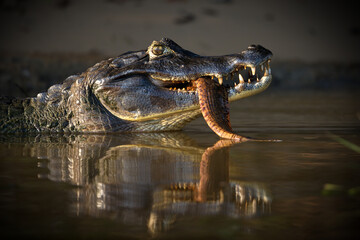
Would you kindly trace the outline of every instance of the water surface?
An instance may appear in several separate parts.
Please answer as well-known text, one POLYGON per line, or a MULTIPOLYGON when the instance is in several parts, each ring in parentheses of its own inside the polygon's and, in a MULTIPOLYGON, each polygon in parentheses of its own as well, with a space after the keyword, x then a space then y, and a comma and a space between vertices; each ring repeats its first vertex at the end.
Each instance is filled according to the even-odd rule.
POLYGON ((201 239, 340 239, 354 238, 358 233, 357 227, 360 219, 360 157, 356 147, 360 145, 359 130, 359 107, 353 102, 358 98, 355 94, 337 93, 293 93, 285 96, 270 92, 231 105, 231 119, 234 130, 244 135, 264 139, 283 139, 281 143, 268 143, 250 142, 232 145, 230 141, 221 141, 206 125, 203 119, 196 120, 180 132, 137 134, 87 135, 0 136, 0 183, 1 233, 7 237, 117 239, 147 239, 151 238, 170 239, 196 238, 201 239))

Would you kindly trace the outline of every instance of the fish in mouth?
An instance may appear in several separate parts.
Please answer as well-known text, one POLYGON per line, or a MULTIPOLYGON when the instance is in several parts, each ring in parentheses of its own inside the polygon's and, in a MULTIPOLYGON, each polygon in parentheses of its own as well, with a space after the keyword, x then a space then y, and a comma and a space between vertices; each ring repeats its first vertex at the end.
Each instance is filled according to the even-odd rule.
MULTIPOLYGON (((218 84, 211 79, 207 78, 199 78, 196 83, 200 106, 201 111, 204 118, 209 127, 219 136, 226 139, 230 139, 241 142, 252 140, 255 140, 248 137, 244 137, 234 133, 231 127, 230 121, 228 93, 227 87, 223 86, 223 78, 218 78, 218 84)), ((271 72, 269 65, 270 60, 268 60, 264 63, 260 65, 260 70, 262 71, 256 75, 256 67, 251 67, 251 69, 247 76, 247 82, 249 85, 253 81, 260 82, 259 78, 259 74, 263 76, 268 76, 271 72)), ((245 83, 244 78, 241 73, 236 73, 239 78, 239 82, 238 86, 235 81, 235 87, 242 88, 245 83)))
MULTIPOLYGON (((174 81, 168 85, 169 89, 173 91, 196 91, 198 96, 201 113, 204 119, 212 131, 213 131, 220 137, 226 139, 231 139, 235 141, 242 142, 252 140, 256 140, 251 138, 238 135, 233 131, 230 123, 229 102, 229 88, 234 88, 240 90, 244 88, 248 85, 259 83, 262 76, 269 77, 271 73, 271 70, 269 64, 270 60, 267 61, 259 65, 259 67, 251 67, 246 70, 246 67, 241 67, 241 70, 236 69, 236 72, 230 74, 230 78, 224 83, 224 78, 227 79, 226 77, 219 77, 209 76, 201 77, 195 80, 178 83, 174 81), (258 73, 256 73, 256 68, 259 68, 258 73)), ((260 140, 263 141, 276 141, 274 140, 260 140)))

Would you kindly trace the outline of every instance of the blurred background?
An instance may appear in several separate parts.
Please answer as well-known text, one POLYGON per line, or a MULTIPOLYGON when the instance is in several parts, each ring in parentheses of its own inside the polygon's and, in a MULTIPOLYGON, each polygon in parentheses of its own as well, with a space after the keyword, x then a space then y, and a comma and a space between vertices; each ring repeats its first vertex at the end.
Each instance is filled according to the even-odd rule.
POLYGON ((81 72, 104 58, 116 56, 126 51, 145 49, 154 40, 159 40, 163 37, 169 37, 184 48, 202 55, 220 55, 240 52, 251 44, 260 44, 271 50, 274 55, 272 63, 274 79, 271 89, 308 90, 341 90, 353 92, 360 88, 359 48, 360 38, 360 18, 354 3, 343 1, 304 1, 258 0, 253 1, 219 0, 127 0, 34 0, 30 1, 18 0, 2 0, 0 6, 0 26, 2 34, 0 40, 0 80, 1 86, 0 95, 9 95, 21 97, 33 96, 52 85, 63 81, 67 76, 81 72))

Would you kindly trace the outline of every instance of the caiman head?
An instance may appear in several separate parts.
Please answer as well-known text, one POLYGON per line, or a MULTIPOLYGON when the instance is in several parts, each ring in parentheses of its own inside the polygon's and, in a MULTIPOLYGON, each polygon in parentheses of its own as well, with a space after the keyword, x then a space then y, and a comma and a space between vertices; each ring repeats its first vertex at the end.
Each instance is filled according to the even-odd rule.
MULTIPOLYGON (((184 49, 168 38, 164 38, 159 41, 153 41, 147 50, 128 52, 117 57, 103 61, 88 69, 71 88, 76 91, 83 88, 83 94, 89 98, 87 107, 77 107, 73 110, 80 120, 78 125, 82 125, 82 131, 98 132, 107 131, 163 131, 180 129, 187 123, 202 113, 209 126, 220 136, 226 138, 232 138, 222 132, 231 132, 231 128, 229 123, 227 103, 242 98, 261 92, 268 87, 272 79, 269 64, 272 53, 268 50, 259 45, 252 45, 240 53, 221 56, 201 56, 184 49)), ((78 97, 74 97, 74 101, 82 102, 78 97)))

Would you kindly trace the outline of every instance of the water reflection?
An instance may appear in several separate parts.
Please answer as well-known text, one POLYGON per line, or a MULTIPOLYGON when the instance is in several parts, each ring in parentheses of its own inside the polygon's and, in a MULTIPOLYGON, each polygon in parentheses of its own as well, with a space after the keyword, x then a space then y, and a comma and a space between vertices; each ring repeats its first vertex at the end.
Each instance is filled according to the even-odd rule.
POLYGON ((39 167, 45 167, 49 169, 49 174, 39 176, 53 181, 70 183, 77 186, 71 190, 72 200, 71 211, 78 215, 84 214, 93 216, 110 217, 115 217, 127 224, 147 226, 150 231, 154 233, 166 230, 177 220, 187 216, 201 216, 216 215, 237 218, 246 216, 251 217, 270 212, 271 202, 267 192, 261 187, 254 183, 239 182, 229 179, 229 150, 233 143, 229 140, 220 140, 211 147, 205 148, 198 146, 196 142, 183 133, 135 134, 118 136, 114 135, 82 135, 59 138, 40 137, 31 149, 31 154, 40 159, 47 159, 39 161, 39 167))

